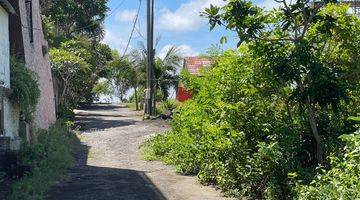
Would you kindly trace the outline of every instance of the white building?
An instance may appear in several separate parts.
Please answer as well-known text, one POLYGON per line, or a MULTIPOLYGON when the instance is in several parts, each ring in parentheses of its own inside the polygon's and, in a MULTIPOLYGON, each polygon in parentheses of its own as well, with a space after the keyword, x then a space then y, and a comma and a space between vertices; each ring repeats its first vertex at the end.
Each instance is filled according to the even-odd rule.
POLYGON ((19 111, 16 105, 13 105, 9 98, 11 94, 10 83, 10 50, 9 27, 9 16, 15 13, 13 8, 10 3, 6 0, 0 0, 0 152, 6 150, 16 150, 20 147, 19 128, 19 111))

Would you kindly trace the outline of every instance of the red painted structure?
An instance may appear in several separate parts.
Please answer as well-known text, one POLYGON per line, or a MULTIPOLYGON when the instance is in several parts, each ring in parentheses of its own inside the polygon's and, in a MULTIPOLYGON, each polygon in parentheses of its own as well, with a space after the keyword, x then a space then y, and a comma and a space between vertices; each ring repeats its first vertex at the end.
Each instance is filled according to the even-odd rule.
MULTIPOLYGON (((189 73, 196 76, 200 76, 200 72, 202 68, 204 68, 208 67, 213 64, 213 60, 211 58, 201 57, 186 57, 184 61, 184 69, 188 70, 189 73)), ((182 83, 180 82, 177 89, 177 94, 176 99, 180 102, 184 102, 187 100, 192 98, 192 95, 190 91, 188 91, 184 88, 182 83)))

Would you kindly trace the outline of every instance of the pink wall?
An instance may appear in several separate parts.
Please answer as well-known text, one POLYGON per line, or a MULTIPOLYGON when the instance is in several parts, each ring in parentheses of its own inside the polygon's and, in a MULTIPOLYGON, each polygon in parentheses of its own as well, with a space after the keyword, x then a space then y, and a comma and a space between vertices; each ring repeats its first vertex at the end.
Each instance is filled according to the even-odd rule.
MULTIPOLYGON (((32 43, 30 42, 29 31, 30 29, 26 27, 26 26, 22 28, 22 33, 24 46, 25 62, 28 67, 32 70, 38 74, 39 80, 39 87, 41 91, 41 95, 40 99, 35 115, 35 124, 37 128, 46 129, 56 121, 55 105, 53 85, 49 60, 49 56, 47 52, 48 45, 44 37, 42 30, 42 26, 40 12, 39 0, 32 0, 33 24, 34 29, 33 30, 34 39, 32 43), (47 50, 44 53, 43 50, 47 50)), ((27 18, 25 4, 25 0, 20 0, 19 3, 20 14, 21 20, 23 24, 27 25, 27 18)))

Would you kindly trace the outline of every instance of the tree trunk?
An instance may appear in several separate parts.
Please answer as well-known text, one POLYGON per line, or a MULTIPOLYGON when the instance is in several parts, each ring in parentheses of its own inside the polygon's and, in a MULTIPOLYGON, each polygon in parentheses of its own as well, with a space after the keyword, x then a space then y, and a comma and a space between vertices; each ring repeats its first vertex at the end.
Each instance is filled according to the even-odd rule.
POLYGON ((66 98, 65 95, 66 97, 67 84, 64 80, 63 86, 63 90, 61 92, 60 96, 59 100, 60 99, 59 103, 61 106, 65 106, 66 102, 66 98))
POLYGON ((136 110, 139 110, 138 100, 137 87, 134 87, 134 91, 135 101, 136 110))
POLYGON ((316 142, 316 158, 318 163, 321 164, 323 163, 323 155, 321 144, 321 138, 318 131, 317 124, 315 116, 315 112, 310 103, 308 99, 306 102, 306 104, 308 111, 308 118, 312 132, 316 142))

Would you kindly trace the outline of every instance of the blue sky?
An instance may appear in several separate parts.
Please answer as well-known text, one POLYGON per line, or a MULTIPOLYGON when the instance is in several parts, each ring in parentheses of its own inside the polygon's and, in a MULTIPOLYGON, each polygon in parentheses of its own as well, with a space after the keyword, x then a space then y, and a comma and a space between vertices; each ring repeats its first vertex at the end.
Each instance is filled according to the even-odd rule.
MULTIPOLYGON (((223 49, 236 48, 236 38, 234 33, 219 28, 210 32, 207 21, 199 16, 200 11, 207 7, 211 4, 218 5, 224 4, 223 0, 155 0, 155 37, 161 37, 156 47, 159 57, 170 47, 174 45, 181 49, 183 56, 193 56, 204 52, 213 44, 219 44, 219 41, 222 36, 229 36, 228 44, 223 45, 223 49)), ((129 38, 134 19, 136 15, 140 0, 110 0, 108 4, 110 9, 109 14, 105 22, 106 35, 104 41, 119 52, 123 52, 129 38)), ((137 27, 130 45, 130 50, 137 47, 139 42, 145 42, 144 35, 146 38, 146 0, 142 0, 142 3, 137 27)), ((261 0, 256 3, 264 7, 273 7, 272 0, 261 0)))

